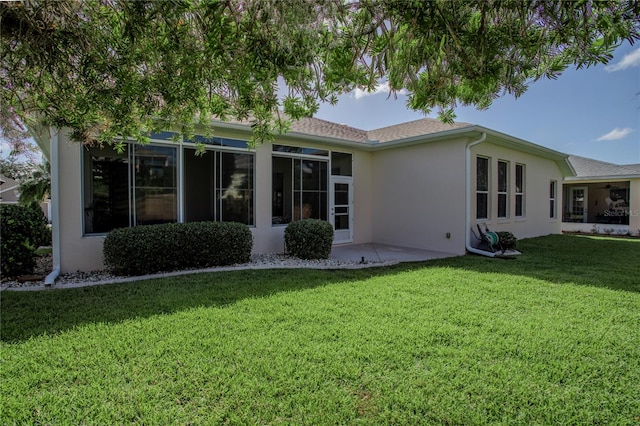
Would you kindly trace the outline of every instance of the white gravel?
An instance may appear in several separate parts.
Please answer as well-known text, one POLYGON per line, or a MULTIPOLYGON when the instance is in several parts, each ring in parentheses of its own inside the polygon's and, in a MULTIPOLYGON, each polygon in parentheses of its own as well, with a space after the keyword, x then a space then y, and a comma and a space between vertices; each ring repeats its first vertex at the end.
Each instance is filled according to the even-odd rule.
MULTIPOLYGON (((3 281, 0 286, 0 290, 13 290, 17 291, 32 290, 41 290, 51 288, 72 288, 142 280, 154 278, 175 276, 196 273, 250 269, 304 268, 317 269, 355 269, 368 267, 390 265, 398 262, 376 262, 368 261, 364 263, 338 259, 304 260, 277 253, 253 255, 250 262, 236 265, 203 269, 175 271, 142 276, 129 277, 117 276, 105 271, 79 272, 59 275, 53 286, 45 287, 44 280, 20 282, 16 281, 3 281)), ((50 256, 43 257, 36 268, 35 274, 46 276, 51 271, 50 256)))

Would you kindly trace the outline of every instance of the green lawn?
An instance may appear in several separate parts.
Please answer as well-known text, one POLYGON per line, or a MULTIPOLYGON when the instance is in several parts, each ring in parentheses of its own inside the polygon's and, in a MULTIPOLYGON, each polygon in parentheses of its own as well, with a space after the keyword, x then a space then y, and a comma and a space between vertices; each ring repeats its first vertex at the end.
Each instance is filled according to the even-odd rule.
POLYGON ((0 370, 0 424, 356 424, 640 424, 640 240, 555 236, 520 241, 523 256, 513 261, 471 256, 391 267, 351 271, 284 270, 213 273, 81 289, 2 293, 2 364, 0 370))

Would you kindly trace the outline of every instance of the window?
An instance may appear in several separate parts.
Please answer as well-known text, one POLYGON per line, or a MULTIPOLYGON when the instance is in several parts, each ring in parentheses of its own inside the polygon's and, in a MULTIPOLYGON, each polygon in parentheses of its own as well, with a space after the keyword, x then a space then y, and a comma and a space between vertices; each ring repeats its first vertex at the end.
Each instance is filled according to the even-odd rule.
POLYGON ((497 195, 498 207, 497 214, 498 218, 504 218, 508 217, 508 174, 509 166, 508 162, 504 161, 498 161, 498 170, 497 168, 498 176, 498 188, 497 195))
POLYGON ((327 220, 328 204, 328 162, 303 158, 278 157, 274 156, 272 160, 272 224, 285 224, 295 220, 311 218, 327 220))
POLYGON ((476 219, 488 219, 489 193, 489 158, 477 157, 476 172, 476 219))
POLYGON ((207 151, 201 155, 195 155, 195 149, 184 148, 184 171, 185 187, 184 196, 185 200, 184 215, 185 222, 200 221, 234 221, 250 225, 254 224, 253 206, 254 194, 254 155, 246 153, 207 151))
POLYGON ((92 147, 84 151, 84 230, 85 234, 104 233, 116 228, 135 225, 177 222, 177 149, 173 147, 128 145, 124 153, 118 153, 109 148, 92 147))
POLYGON ((515 169, 515 217, 524 217, 524 191, 525 179, 524 175, 525 171, 525 166, 521 164, 516 164, 515 169))
POLYGON ((331 175, 346 176, 352 176, 352 154, 336 152, 331 152, 331 175))
MULTIPOLYGON (((178 146, 126 144, 126 151, 120 154, 109 148, 90 148, 84 151, 84 234, 105 233, 115 228, 149 224, 178 222, 178 146)), ((183 152, 183 165, 184 189, 182 193, 184 205, 184 221, 233 221, 253 225, 254 221, 253 205, 254 199, 254 153, 207 150, 201 155, 195 157, 195 149, 184 147, 183 152)), ((227 140, 220 139, 222 145, 227 140)))
POLYGON ((553 219, 557 218, 556 207, 556 200, 557 186, 557 182, 553 180, 551 182, 550 180, 550 185, 549 190, 550 188, 549 199, 550 213, 549 217, 553 219))

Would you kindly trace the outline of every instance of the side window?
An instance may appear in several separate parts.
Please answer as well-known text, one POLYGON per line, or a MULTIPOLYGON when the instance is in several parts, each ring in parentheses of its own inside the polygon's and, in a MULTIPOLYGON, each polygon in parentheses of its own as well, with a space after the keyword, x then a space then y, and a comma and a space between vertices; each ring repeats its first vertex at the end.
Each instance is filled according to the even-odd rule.
POLYGON ((484 157, 477 157, 476 168, 476 219, 487 219, 489 212, 489 159, 484 157))

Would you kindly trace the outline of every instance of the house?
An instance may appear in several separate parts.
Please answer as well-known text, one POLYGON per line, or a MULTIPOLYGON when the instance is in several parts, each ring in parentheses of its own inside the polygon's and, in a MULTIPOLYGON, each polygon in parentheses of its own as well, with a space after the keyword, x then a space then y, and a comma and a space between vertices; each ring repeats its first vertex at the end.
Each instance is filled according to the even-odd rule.
POLYGON ((477 224, 487 225, 491 230, 510 231, 520 239, 562 232, 562 182, 574 174, 565 154, 479 126, 463 123, 447 124, 428 118, 368 131, 313 118, 293 122, 291 131, 270 144, 249 148, 250 126, 239 122, 213 122, 213 137, 197 136, 191 141, 175 142, 173 132, 152 133, 149 145, 128 144, 121 154, 110 148, 86 147, 70 141, 67 130, 50 131, 54 220, 54 263, 61 272, 103 269, 102 246, 106 233, 113 228, 158 223, 208 220, 245 222, 253 232, 255 253, 284 252, 283 234, 288 222, 302 218, 316 218, 331 221, 335 230, 335 244, 379 243, 438 251, 459 256, 479 245, 469 230, 477 224), (195 156, 195 141, 206 145, 205 155, 195 156))
POLYGON ((576 232, 591 232, 613 234, 640 234, 640 164, 618 165, 572 155, 568 159, 574 171, 573 175, 565 178, 563 189, 563 231, 576 232))
POLYGON ((20 183, 15 180, 0 174, 0 203, 5 204, 17 204, 19 200, 19 189, 20 183))
MULTIPOLYGON (((0 174, 0 204, 18 204, 20 197, 20 182, 0 174)), ((40 206, 47 221, 50 221, 51 215, 51 204, 49 199, 41 201, 40 206)))

